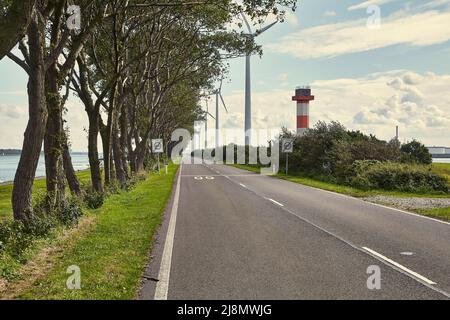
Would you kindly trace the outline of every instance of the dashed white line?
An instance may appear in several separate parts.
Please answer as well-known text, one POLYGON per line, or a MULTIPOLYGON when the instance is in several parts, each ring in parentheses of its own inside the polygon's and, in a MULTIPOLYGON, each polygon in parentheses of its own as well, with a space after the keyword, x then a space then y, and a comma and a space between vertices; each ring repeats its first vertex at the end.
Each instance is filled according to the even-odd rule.
POLYGON ((247 186, 241 183, 240 182, 240 186, 244 188, 247 188, 247 186))
POLYGON ((421 275, 396 262, 373 250, 369 248, 365 247, 363 247, 363 249, 375 256, 398 268, 418 279, 419 279, 430 285, 436 285, 436 283, 421 275))
POLYGON ((285 206, 281 203, 275 200, 270 198, 265 198, 268 200, 281 207, 283 207, 285 206))

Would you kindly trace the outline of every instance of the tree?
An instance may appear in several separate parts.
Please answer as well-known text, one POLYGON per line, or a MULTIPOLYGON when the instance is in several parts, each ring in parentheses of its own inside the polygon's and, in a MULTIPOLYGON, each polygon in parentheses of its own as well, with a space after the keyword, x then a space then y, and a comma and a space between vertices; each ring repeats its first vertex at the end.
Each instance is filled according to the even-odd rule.
POLYGON ((420 164, 424 164, 428 165, 432 163, 432 156, 428 149, 421 143, 415 140, 401 146, 401 151, 408 155, 410 161, 420 164))
POLYGON ((0 60, 11 51, 14 46, 25 36, 30 22, 32 18, 32 14, 35 6, 36 0, 0 0, 0 60))

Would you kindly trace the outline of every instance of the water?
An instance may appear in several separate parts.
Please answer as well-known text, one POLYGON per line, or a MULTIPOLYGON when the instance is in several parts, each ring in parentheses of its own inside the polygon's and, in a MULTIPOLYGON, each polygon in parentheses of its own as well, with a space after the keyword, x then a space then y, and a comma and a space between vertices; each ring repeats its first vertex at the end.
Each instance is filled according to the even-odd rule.
MULTIPOLYGON (((13 181, 20 157, 20 155, 6 155, 4 156, 0 155, 0 183, 9 181, 13 181)), ((88 156, 87 153, 72 153, 72 161, 75 171, 83 170, 87 169, 89 166, 88 156)), ((36 173, 36 177, 45 176, 45 164, 44 155, 41 155, 39 161, 36 173)))
POLYGON ((450 163, 450 158, 434 158, 433 161, 435 163, 450 163))

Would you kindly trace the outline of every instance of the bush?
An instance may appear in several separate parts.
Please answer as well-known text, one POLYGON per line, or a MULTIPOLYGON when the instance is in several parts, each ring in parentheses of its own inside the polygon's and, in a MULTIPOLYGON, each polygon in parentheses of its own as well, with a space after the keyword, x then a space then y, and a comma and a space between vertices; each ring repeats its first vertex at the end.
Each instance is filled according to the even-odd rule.
POLYGON ((429 151, 424 145, 419 142, 415 140, 412 140, 414 141, 408 143, 401 146, 401 151, 407 156, 406 161, 410 160, 409 161, 420 164, 432 164, 432 156, 429 151))
POLYGON ((449 193, 449 186, 445 177, 432 173, 428 166, 409 164, 403 164, 388 162, 365 162, 355 162, 351 170, 348 171, 350 175, 347 180, 351 186, 365 190, 372 189, 397 190, 397 191, 421 193, 436 192, 449 193))
POLYGON ((87 207, 91 209, 97 209, 103 206, 104 201, 105 197, 104 193, 101 193, 93 191, 88 191, 90 192, 85 192, 83 196, 83 200, 87 207))
POLYGON ((5 252, 7 253, 15 259, 20 261, 23 260, 22 255, 25 250, 30 246, 34 238, 32 234, 27 233, 24 223, 13 221, 6 221, 1 223, 0 224, 0 253, 5 252))

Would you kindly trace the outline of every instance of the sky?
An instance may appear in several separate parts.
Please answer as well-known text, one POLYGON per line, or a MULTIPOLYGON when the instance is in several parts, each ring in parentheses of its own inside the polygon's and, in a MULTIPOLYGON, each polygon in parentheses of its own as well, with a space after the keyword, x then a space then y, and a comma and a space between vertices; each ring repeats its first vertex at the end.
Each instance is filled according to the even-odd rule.
MULTIPOLYGON (((295 131, 296 117, 296 104, 290 100, 297 86, 310 85, 316 98, 310 107, 312 125, 318 121, 339 121, 349 128, 375 134, 380 138, 388 140, 395 136, 395 127, 399 125, 401 142, 417 139, 429 146, 450 146, 450 5, 450 0, 413 0, 409 1, 393 0, 301 0, 295 13, 288 13, 285 23, 277 25, 257 38, 257 42, 263 46, 264 55, 252 57, 252 93, 253 127, 257 129, 286 127, 295 131)), ((26 77, 24 72, 7 59, 3 59, 0 64, 0 148, 20 148, 27 119, 26 77)), ((223 86, 223 95, 230 113, 221 112, 221 127, 229 129, 244 129, 244 97, 245 63, 244 58, 230 60, 230 70, 223 86)), ((83 107, 75 96, 68 101, 66 119, 71 131, 72 150, 77 151, 87 151, 86 115, 83 107)), ((213 111, 214 99, 209 100, 210 112, 213 111)), ((209 128, 214 127, 214 121, 209 119, 209 128)), ((243 135, 234 142, 243 143, 243 135)))

